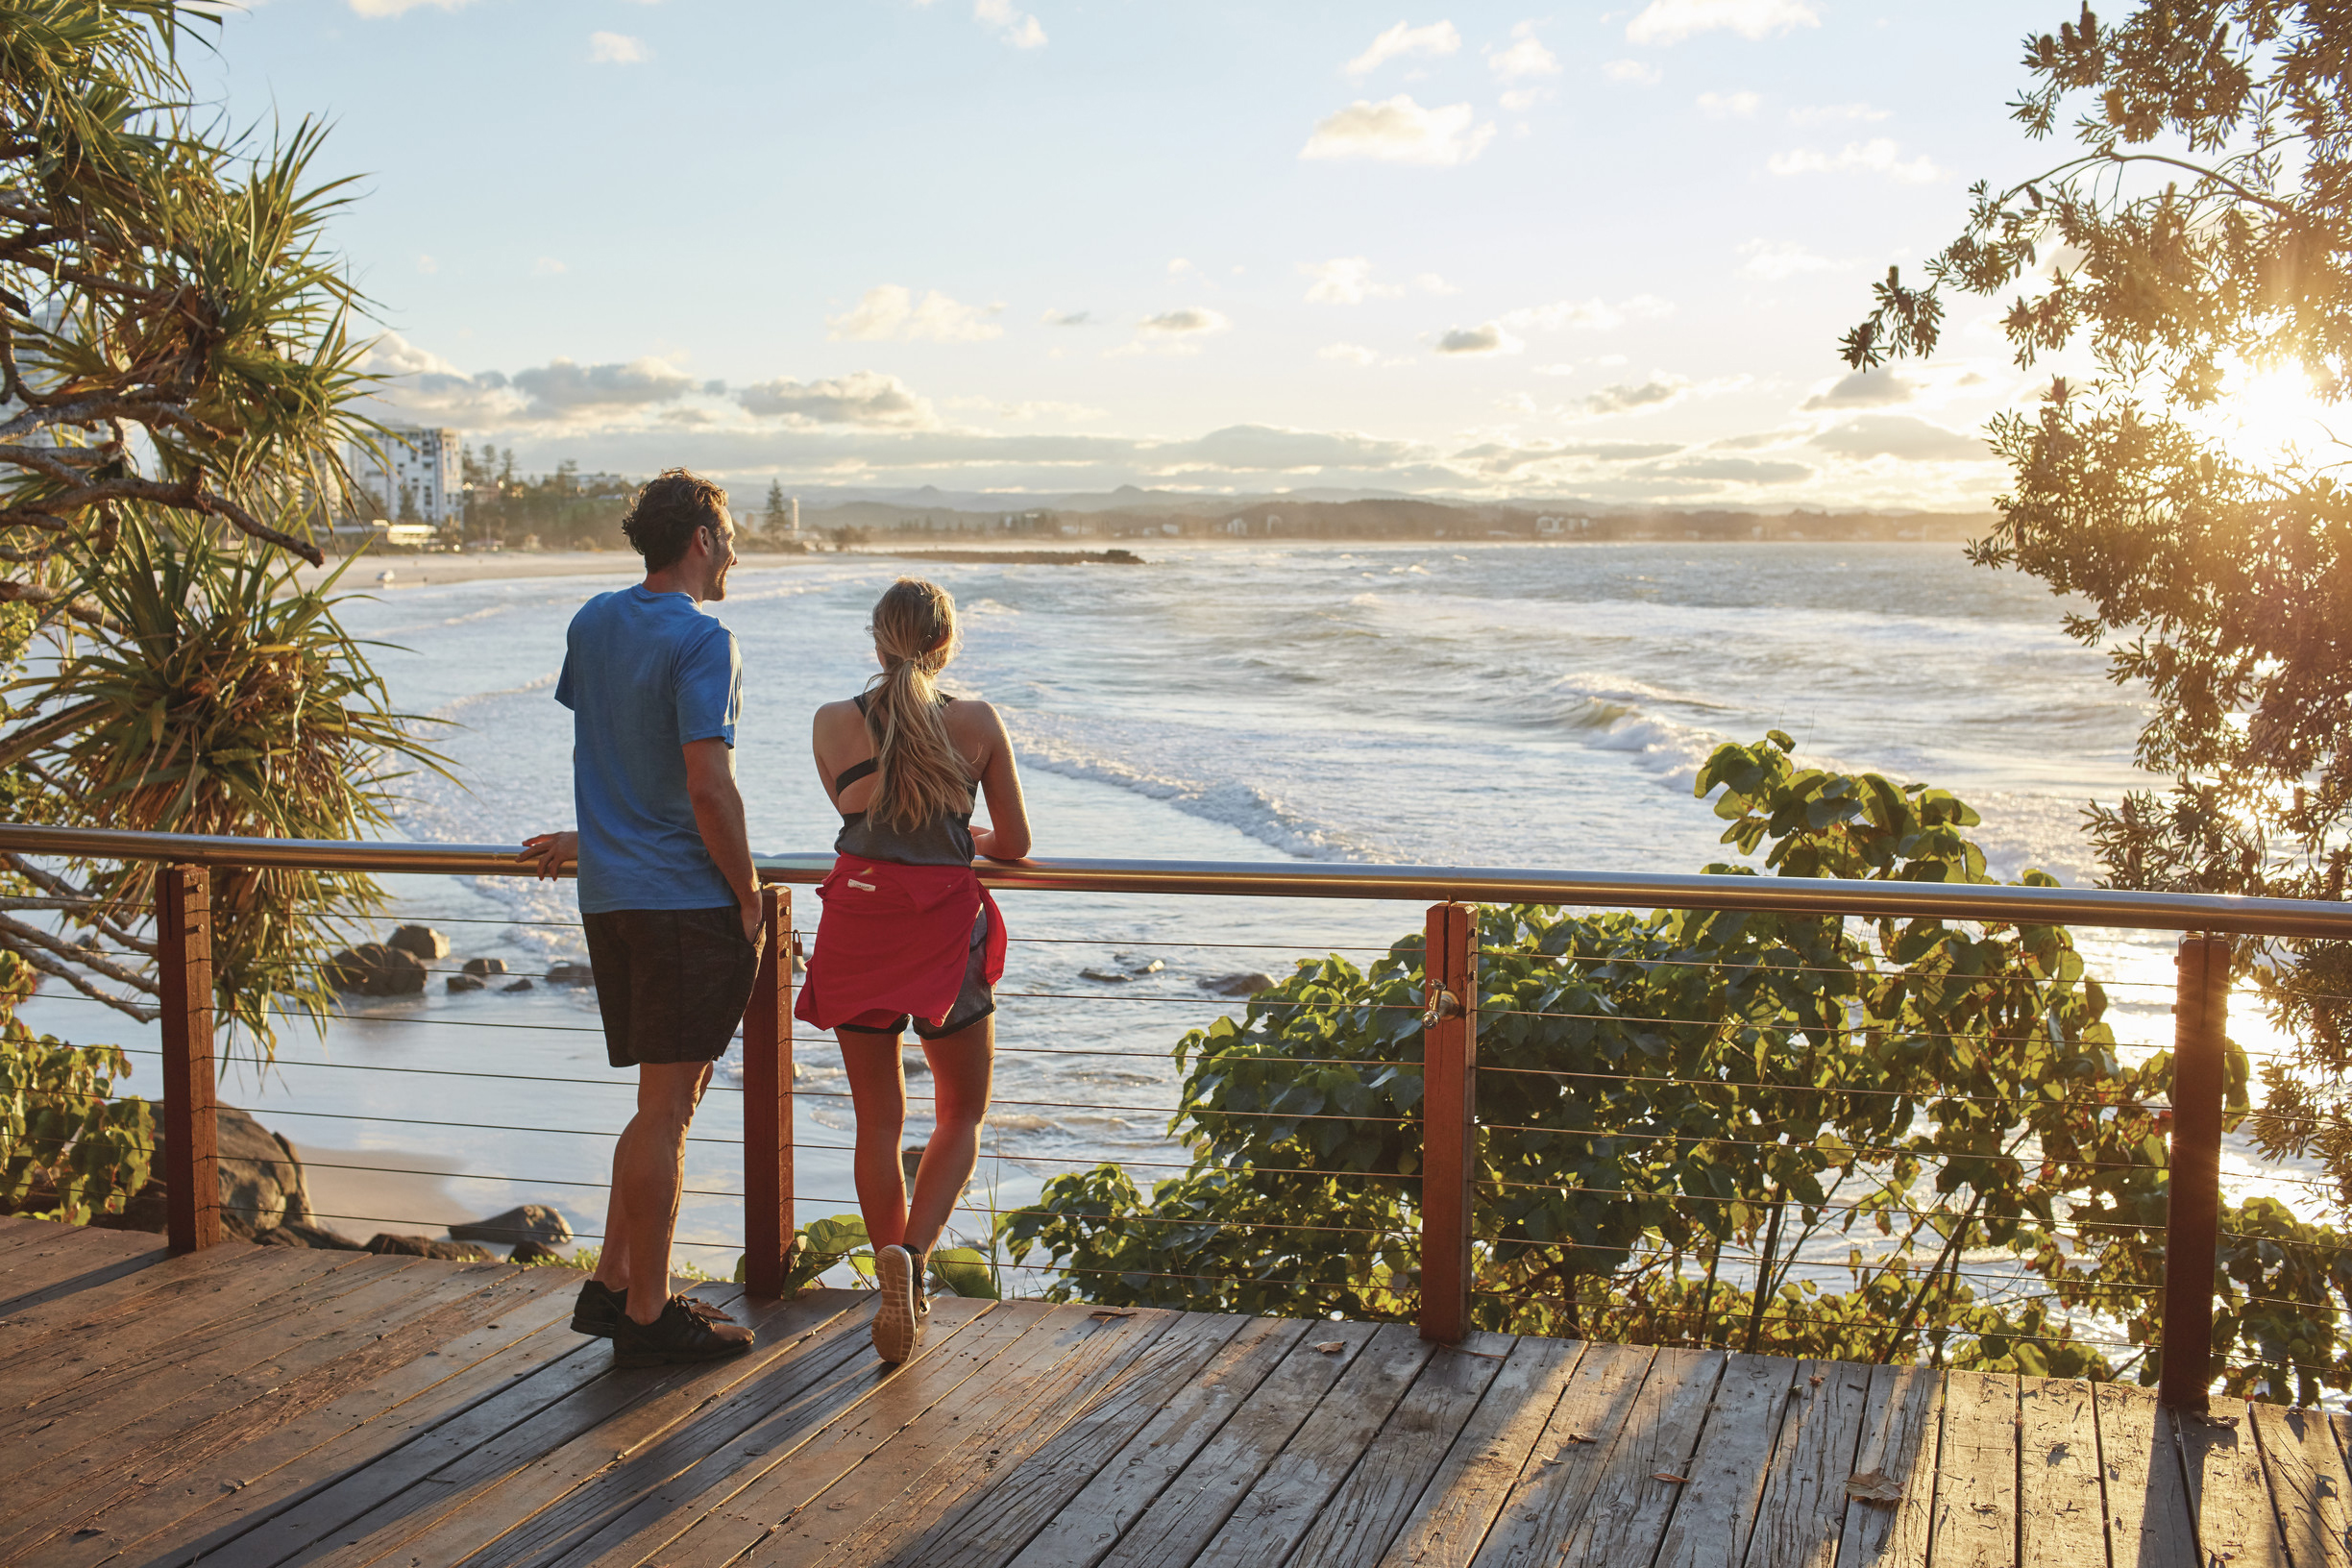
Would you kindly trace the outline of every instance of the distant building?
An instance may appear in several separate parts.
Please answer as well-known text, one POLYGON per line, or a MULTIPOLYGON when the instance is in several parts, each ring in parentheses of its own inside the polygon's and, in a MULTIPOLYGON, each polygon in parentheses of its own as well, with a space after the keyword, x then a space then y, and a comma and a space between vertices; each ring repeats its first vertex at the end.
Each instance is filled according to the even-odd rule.
POLYGON ((463 449, 457 430, 396 426, 379 436, 380 456, 354 443, 346 448, 345 460, 357 489, 374 498, 385 518, 396 523, 408 520, 436 529, 461 521, 465 489, 462 477, 463 449), (404 520, 404 510, 412 510, 413 517, 404 520))
POLYGON ((1543 515, 1535 519, 1535 532, 1540 537, 1561 537, 1589 533, 1592 519, 1585 516, 1543 515))

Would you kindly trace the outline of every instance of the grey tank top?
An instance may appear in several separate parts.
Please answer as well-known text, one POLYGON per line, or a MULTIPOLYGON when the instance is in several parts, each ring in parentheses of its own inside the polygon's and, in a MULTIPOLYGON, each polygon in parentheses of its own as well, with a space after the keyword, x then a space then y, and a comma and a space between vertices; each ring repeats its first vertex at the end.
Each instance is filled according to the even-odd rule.
MULTIPOLYGON (((836 853, 890 863, 919 866, 968 866, 975 855, 968 823, 973 810, 968 804, 962 813, 943 813, 911 830, 902 830, 869 812, 844 813, 844 823, 835 843, 836 853)), ((878 772, 877 760, 870 758, 842 772, 833 782, 836 798, 849 786, 878 772)), ((854 698, 862 716, 867 711, 868 696, 862 692, 854 698)), ((943 707, 954 699, 942 696, 943 707)))

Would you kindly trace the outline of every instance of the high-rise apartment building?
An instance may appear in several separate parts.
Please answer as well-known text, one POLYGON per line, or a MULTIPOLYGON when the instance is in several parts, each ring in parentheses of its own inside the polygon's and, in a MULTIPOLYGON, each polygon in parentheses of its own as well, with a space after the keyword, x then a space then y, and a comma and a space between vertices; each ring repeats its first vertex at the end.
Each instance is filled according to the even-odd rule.
POLYGON ((380 459, 355 444, 346 448, 346 462, 356 487, 375 498, 387 520, 404 521, 404 504, 413 508, 414 520, 439 527, 455 524, 462 519, 464 495, 460 433, 453 429, 394 426, 378 438, 380 459))

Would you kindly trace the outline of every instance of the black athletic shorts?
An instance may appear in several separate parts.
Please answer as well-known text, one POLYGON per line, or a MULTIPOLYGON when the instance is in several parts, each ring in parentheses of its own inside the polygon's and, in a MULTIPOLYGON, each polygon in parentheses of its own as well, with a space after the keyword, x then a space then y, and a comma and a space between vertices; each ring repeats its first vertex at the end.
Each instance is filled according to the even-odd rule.
POLYGON ((704 1063, 720 1059, 741 1023, 755 982, 760 960, 757 945, 746 939, 737 906, 678 910, 628 910, 584 914, 586 938, 611 1065, 617 1068, 650 1063, 704 1063))

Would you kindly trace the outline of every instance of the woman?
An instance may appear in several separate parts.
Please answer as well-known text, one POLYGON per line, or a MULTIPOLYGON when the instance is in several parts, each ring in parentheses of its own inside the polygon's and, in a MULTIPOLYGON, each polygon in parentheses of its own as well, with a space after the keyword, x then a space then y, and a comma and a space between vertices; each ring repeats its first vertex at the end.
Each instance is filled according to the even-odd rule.
POLYGON ((795 1015, 839 1038, 857 1118, 853 1176, 876 1264, 881 1298, 871 1332, 880 1359, 896 1364, 911 1355, 927 1310, 921 1291, 925 1261, 973 1171, 992 1086, 993 983, 1002 975, 1005 935, 994 906, 971 867, 975 855, 1013 861, 1027 855, 1032 840, 1011 745, 998 715, 987 702, 940 695, 936 679, 956 652, 955 604, 945 590, 920 579, 899 578, 873 608, 870 629, 881 672, 854 700, 825 704, 816 714, 812 743, 819 774, 843 820, 835 869, 819 890, 824 909, 795 1015), (935 1127, 908 1194, 899 1152, 906 1107, 900 1035, 911 1022, 928 1061, 935 1091, 935 1127), (971 827, 976 783, 992 825, 971 827))

